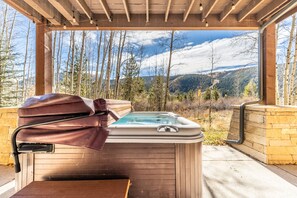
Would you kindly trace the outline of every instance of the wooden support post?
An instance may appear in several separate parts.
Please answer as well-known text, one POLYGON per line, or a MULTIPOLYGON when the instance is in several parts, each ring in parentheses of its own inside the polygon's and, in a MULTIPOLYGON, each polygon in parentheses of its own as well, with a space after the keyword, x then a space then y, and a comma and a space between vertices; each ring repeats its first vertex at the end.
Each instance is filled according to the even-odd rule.
POLYGON ((51 32, 46 30, 46 25, 42 23, 37 23, 36 26, 36 74, 35 95, 42 95, 46 93, 51 93, 52 91, 52 83, 53 79, 52 78, 53 74, 52 59, 52 34, 51 32))
POLYGON ((273 23, 266 28, 263 33, 263 38, 262 42, 263 42, 262 48, 263 52, 263 82, 264 104, 267 105, 275 105, 276 103, 276 50, 276 27, 275 23, 273 23))

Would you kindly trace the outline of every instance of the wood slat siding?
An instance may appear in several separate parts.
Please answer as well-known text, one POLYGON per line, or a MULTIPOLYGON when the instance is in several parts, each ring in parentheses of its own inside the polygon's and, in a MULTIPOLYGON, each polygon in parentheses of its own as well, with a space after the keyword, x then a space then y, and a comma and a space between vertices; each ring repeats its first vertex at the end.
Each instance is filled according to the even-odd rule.
POLYGON ((23 170, 14 177, 16 177, 15 181, 16 180, 15 190, 18 191, 23 188, 34 180, 34 154, 21 154, 23 155, 19 155, 20 165, 21 163, 21 170, 23 170))
POLYGON ((201 163, 202 159, 201 154, 202 156, 201 149, 201 143, 194 144, 176 144, 176 198, 198 198, 202 197, 202 168, 201 163))
POLYGON ((26 154, 20 155, 22 171, 16 176, 17 190, 21 189, 32 181, 63 180, 113 179, 117 179, 130 178, 132 185, 129 191, 129 197, 160 197, 197 198, 201 197, 202 192, 201 187, 202 182, 201 163, 201 143, 191 144, 117 144, 107 143, 102 151, 96 151, 72 146, 56 145, 54 154, 26 154))
POLYGON ((56 150, 54 154, 35 154, 35 162, 34 171, 35 181, 51 180, 88 179, 121 178, 130 178, 132 185, 129 192, 129 197, 175 197, 175 144, 106 144, 103 150, 99 152, 80 148, 60 145, 56 145, 56 150))

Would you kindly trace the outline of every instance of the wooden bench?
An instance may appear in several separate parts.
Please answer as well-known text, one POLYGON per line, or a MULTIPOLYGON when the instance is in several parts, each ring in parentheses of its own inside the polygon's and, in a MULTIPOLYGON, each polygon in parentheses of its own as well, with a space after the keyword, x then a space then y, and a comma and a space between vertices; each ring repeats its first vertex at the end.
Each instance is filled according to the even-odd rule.
POLYGON ((130 179, 120 179, 118 180, 87 180, 65 181, 34 181, 11 197, 15 198, 24 197, 28 198, 28 197, 32 198, 47 197, 53 197, 74 198, 90 198, 94 197, 99 198, 97 197, 120 198, 128 198, 128 192, 130 185, 130 179))

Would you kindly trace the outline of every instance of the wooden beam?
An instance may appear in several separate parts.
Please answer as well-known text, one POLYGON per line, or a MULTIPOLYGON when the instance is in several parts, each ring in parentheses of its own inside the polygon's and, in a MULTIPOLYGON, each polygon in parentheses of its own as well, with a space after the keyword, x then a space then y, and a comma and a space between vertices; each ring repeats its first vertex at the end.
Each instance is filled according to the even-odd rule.
POLYGON ((128 22, 130 22, 131 21, 130 16, 130 15, 127 4, 126 0, 122 0, 124 7, 126 15, 128 22))
POLYGON ((60 25, 62 24, 61 19, 61 15, 48 1, 38 0, 24 0, 24 1, 39 13, 54 25, 60 25))
POLYGON ((172 1, 173 0, 168 0, 168 2, 165 14, 165 22, 169 21, 168 20, 168 18, 169 14, 172 1))
POLYGON ((36 23, 36 74, 35 95, 42 95, 46 93, 51 93, 52 91, 52 84, 53 80, 52 75, 53 71, 52 62, 52 35, 50 31, 46 31, 46 25, 43 23, 36 23))
POLYGON ((72 25, 79 25, 79 13, 75 10, 73 10, 73 7, 71 3, 67 0, 48 0, 52 5, 54 7, 69 21, 72 25))
POLYGON ((264 1, 262 0, 252 0, 238 15, 238 21, 241 22, 243 20, 255 9, 264 1))
POLYGON ((87 16, 89 20, 90 19, 91 21, 93 14, 92 12, 86 3, 85 0, 75 0, 76 2, 87 16))
POLYGON ((190 0, 192 1, 188 4, 187 8, 184 13, 183 18, 184 23, 186 21, 189 14, 196 0, 190 0))
MULTIPOLYGON (((218 15, 209 15, 207 19, 210 27, 205 27, 205 23, 197 19, 197 15, 189 15, 187 20, 183 22, 180 14, 171 14, 167 22, 164 21, 164 14, 150 14, 150 22, 146 23, 143 19, 147 16, 144 14, 134 14, 129 23, 124 14, 113 14, 113 21, 109 22, 103 14, 94 14, 94 20, 100 20, 100 23, 98 23, 98 28, 105 30, 258 30, 260 25, 255 19, 250 17, 240 22, 237 21, 237 15, 232 14, 227 17, 224 21, 224 23, 220 22, 218 15)), ((90 24, 86 16, 81 16, 81 21, 79 26, 72 26, 70 23, 66 24, 68 30, 96 30, 95 26, 90 24)), ((63 30, 63 25, 59 26, 51 26, 50 29, 53 30, 63 30)))
POLYGON ((264 90, 263 88, 264 96, 264 101, 265 105, 275 105, 276 103, 276 94, 275 96, 276 88, 276 35, 276 26, 274 22, 273 24, 269 25, 264 31, 262 36, 263 38, 262 44, 263 56, 263 80, 264 90))
POLYGON ((283 15, 274 22, 278 23, 285 19, 289 17, 297 12, 297 7, 294 8, 290 10, 291 11, 285 12, 287 13, 283 15))
POLYGON ((149 20, 149 0, 146 0, 146 21, 148 24, 149 20))
POLYGON ((224 9, 220 14, 220 21, 222 22, 232 11, 234 7, 232 6, 235 6, 239 4, 241 0, 235 0, 231 1, 227 6, 226 5, 224 9))
POLYGON ((107 4, 106 0, 99 0, 100 3, 107 17, 110 22, 112 21, 112 18, 110 10, 107 4))
POLYGON ((18 11, 22 14, 24 15, 35 22, 40 23, 42 22, 42 16, 26 3, 22 0, 4 0, 7 4, 18 11))
POLYGON ((209 2, 203 11, 201 17, 201 21, 204 22, 205 20, 211 12, 214 7, 218 1, 219 0, 210 0, 209 2))
POLYGON ((274 0, 260 11, 257 13, 256 18, 258 22, 259 22, 275 12, 275 11, 279 9, 289 1, 287 0, 274 0))

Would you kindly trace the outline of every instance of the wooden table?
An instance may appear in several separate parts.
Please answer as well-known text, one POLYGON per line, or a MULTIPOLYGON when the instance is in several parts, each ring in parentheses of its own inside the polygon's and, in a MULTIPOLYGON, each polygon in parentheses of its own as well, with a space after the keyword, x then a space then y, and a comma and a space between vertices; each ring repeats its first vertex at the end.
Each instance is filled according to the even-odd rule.
POLYGON ((118 180, 88 180, 66 181, 36 181, 31 183, 18 192, 12 196, 14 198, 25 197, 27 198, 52 197, 59 198, 57 197, 70 198, 90 198, 94 197, 99 198, 128 198, 128 192, 130 184, 130 179, 120 179, 118 180))

